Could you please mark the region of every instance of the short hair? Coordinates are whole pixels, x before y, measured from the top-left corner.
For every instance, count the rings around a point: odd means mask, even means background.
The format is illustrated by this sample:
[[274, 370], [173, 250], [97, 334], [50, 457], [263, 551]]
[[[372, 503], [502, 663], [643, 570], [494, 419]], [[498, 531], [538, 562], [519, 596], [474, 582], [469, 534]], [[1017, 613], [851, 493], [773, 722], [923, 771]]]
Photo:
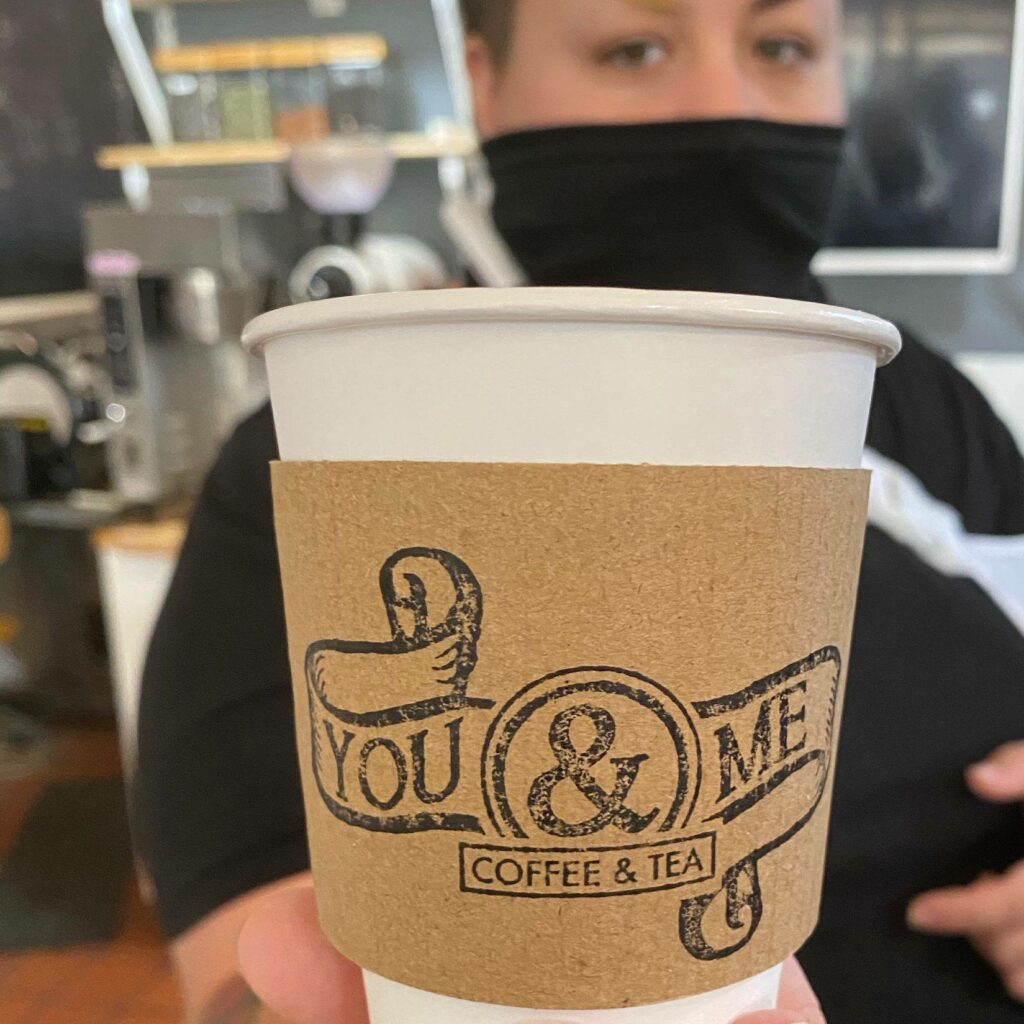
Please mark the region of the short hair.
[[460, 0], [462, 15], [467, 34], [477, 34], [485, 40], [499, 64], [504, 62], [508, 55], [511, 45], [516, 0]]

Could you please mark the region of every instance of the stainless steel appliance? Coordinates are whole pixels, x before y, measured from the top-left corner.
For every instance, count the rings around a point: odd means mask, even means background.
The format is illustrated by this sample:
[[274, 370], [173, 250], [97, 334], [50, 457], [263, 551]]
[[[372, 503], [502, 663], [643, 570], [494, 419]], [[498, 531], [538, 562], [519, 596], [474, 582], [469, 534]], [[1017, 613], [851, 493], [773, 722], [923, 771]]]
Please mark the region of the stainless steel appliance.
[[93, 206], [86, 211], [87, 264], [93, 288], [99, 297], [109, 363], [110, 391], [106, 412], [113, 427], [106, 449], [112, 487], [131, 503], [154, 504], [194, 492], [227, 434], [266, 394], [261, 365], [243, 352], [238, 341], [246, 321], [285, 300], [284, 281], [303, 248], [302, 219], [289, 210], [248, 210], [227, 199], [179, 200], [140, 213], [124, 205]]
[[123, 510], [121, 501], [108, 491], [102, 453], [107, 433], [102, 417], [108, 378], [95, 296], [87, 292], [0, 299], [0, 662], [0, 771], [29, 770], [43, 747], [44, 732], [19, 714], [12, 704], [47, 715], [99, 716], [110, 713], [110, 687], [95, 563], [89, 542], [92, 530], [118, 520]]

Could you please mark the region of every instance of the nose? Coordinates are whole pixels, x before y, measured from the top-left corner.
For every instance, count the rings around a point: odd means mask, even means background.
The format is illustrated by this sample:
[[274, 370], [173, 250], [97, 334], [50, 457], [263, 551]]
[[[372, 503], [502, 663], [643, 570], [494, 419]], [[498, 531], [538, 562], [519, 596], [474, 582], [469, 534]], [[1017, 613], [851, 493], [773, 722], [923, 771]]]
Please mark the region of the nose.
[[734, 46], [707, 42], [694, 52], [684, 74], [679, 81], [674, 98], [676, 106], [675, 116], [680, 119], [755, 118], [762, 115], [756, 86], [745, 69]]

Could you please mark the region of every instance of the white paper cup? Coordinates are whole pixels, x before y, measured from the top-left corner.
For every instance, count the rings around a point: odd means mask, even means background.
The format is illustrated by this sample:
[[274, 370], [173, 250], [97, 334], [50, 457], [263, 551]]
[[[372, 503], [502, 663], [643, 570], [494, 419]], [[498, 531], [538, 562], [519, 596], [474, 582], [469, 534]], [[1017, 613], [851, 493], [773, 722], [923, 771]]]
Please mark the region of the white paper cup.
[[[853, 468], [860, 465], [876, 368], [900, 351], [899, 333], [891, 324], [869, 315], [828, 306], [748, 296], [578, 288], [478, 289], [362, 296], [279, 310], [254, 320], [243, 337], [250, 350], [265, 352], [281, 458], [290, 461], [401, 461], [725, 465]], [[685, 999], [635, 1008], [579, 1011], [526, 1009], [469, 1002], [415, 989], [366, 973], [372, 1024], [555, 1024], [728, 1024], [739, 1014], [775, 1006], [781, 969], [777, 967], [737, 984]]]
[[716, 990], [688, 998], [639, 1007], [576, 1011], [558, 1010], [529, 1010], [513, 1007], [476, 1003], [421, 991], [365, 971], [364, 980], [373, 1024], [535, 1024], [730, 1024], [740, 1014], [775, 1008], [779, 988], [781, 965], [750, 978]]

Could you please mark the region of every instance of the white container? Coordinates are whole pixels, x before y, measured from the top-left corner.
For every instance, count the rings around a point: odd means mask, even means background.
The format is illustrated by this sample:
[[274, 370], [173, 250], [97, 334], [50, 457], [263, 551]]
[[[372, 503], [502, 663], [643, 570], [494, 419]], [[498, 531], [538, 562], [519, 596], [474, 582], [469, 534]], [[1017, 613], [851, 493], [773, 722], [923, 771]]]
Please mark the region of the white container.
[[[265, 353], [282, 460], [499, 462], [780, 466], [852, 468], [860, 465], [876, 368], [900, 351], [899, 333], [892, 325], [872, 316], [828, 306], [757, 297], [589, 288], [524, 288], [508, 290], [475, 289], [363, 296], [274, 311], [252, 322], [243, 339], [250, 348]], [[729, 1024], [737, 1015], [775, 1006], [781, 969], [777, 968], [710, 993], [645, 1007], [578, 1011], [525, 1009], [468, 1002], [414, 989], [369, 973], [365, 974], [372, 1024]]]
[[688, 998], [641, 1007], [578, 1011], [556, 1010], [530, 1010], [513, 1007], [476, 1003], [418, 990], [364, 971], [364, 981], [372, 1024], [729, 1024], [742, 1014], [775, 1008], [782, 968], [778, 966], [744, 981], [710, 992]]

